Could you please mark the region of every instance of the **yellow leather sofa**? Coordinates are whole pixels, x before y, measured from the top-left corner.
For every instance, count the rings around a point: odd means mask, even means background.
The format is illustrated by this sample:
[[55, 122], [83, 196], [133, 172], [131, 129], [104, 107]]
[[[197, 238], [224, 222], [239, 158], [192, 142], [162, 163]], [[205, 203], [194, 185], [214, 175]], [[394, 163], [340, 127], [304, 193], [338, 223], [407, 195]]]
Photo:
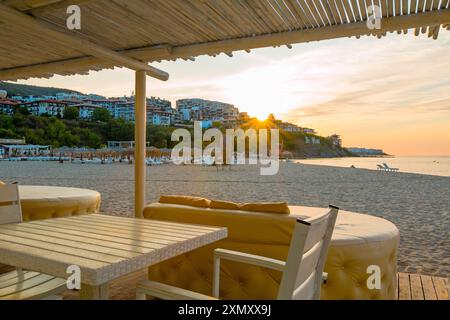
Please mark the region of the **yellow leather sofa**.
[[[228, 238], [196, 250], [190, 253], [167, 260], [149, 268], [149, 279], [205, 294], [212, 294], [213, 249], [223, 248], [261, 255], [277, 259], [286, 260], [295, 220], [312, 218], [329, 209], [308, 207], [290, 206], [290, 214], [254, 212], [220, 209], [165, 203], [155, 203], [145, 207], [144, 218], [185, 223], [228, 227]], [[399, 233], [395, 225], [386, 220], [371, 216], [348, 212], [340, 210], [325, 268], [329, 275], [327, 283], [322, 290], [322, 299], [395, 299], [397, 282], [396, 277], [397, 249], [399, 242]], [[275, 299], [281, 276], [279, 272], [229, 261], [223, 261], [221, 270], [221, 287], [220, 298], [225, 299]], [[378, 265], [381, 270], [381, 288], [372, 290], [367, 287], [366, 282], [369, 275], [366, 268], [371, 265]]]

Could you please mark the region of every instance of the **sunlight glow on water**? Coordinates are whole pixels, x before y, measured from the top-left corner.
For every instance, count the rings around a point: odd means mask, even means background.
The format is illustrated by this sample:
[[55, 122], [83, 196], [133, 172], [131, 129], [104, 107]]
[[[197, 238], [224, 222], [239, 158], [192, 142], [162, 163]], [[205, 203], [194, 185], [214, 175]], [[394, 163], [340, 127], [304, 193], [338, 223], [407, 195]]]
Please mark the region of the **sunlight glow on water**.
[[406, 157], [384, 158], [367, 158], [361, 157], [359, 158], [341, 158], [319, 159], [296, 160], [296, 162], [307, 164], [332, 166], [341, 167], [351, 167], [352, 165], [358, 168], [377, 170], [377, 164], [387, 163], [389, 167], [400, 168], [399, 172], [414, 173], [432, 175], [445, 176], [450, 177], [450, 157]]

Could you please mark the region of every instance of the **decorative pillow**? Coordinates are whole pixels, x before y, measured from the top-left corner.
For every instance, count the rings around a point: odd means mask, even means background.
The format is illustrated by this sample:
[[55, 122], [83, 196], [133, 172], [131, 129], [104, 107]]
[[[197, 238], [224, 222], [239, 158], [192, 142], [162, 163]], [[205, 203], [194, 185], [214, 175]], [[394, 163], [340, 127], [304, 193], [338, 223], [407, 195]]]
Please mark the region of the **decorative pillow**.
[[210, 207], [210, 208], [215, 209], [234, 210], [239, 210], [241, 209], [241, 205], [237, 203], [227, 201], [215, 200], [211, 200]]
[[0, 187], [5, 185], [5, 183], [4, 182], [0, 180]]
[[207, 208], [210, 206], [210, 200], [205, 198], [191, 196], [169, 195], [162, 195], [164, 196], [160, 196], [159, 202], [162, 203], [186, 205], [198, 207]]
[[250, 203], [244, 204], [240, 206], [240, 209], [245, 211], [260, 212], [274, 213], [289, 214], [290, 212], [288, 205], [286, 202], [268, 202], [264, 203]]

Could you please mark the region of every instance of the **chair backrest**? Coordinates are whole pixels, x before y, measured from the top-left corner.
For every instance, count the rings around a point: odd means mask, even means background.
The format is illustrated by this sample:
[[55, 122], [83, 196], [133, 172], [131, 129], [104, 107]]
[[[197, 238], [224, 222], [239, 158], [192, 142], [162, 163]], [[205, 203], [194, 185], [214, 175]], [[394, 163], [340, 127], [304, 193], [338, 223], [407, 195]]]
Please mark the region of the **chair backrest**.
[[17, 184], [6, 184], [0, 187], [0, 225], [4, 224], [17, 223], [22, 222], [22, 215], [20, 199], [19, 192]]
[[316, 300], [320, 298], [320, 292], [322, 281], [322, 275], [328, 250], [329, 247], [339, 208], [331, 206], [329, 212], [319, 219], [311, 223], [298, 220], [295, 226], [291, 242], [285, 267], [279, 289], [278, 295], [278, 299], [285, 300]]

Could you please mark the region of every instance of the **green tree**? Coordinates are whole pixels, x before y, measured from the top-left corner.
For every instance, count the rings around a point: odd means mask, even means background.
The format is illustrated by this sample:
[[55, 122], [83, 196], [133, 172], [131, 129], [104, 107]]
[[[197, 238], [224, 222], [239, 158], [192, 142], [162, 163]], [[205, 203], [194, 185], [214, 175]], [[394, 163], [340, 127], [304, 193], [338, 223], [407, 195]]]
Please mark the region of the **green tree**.
[[15, 111], [17, 112], [15, 113], [19, 113], [23, 115], [29, 115], [31, 114], [27, 107], [18, 106]]
[[71, 106], [66, 108], [65, 107], [64, 114], [64, 119], [71, 120], [77, 120], [79, 117], [79, 113], [78, 108]]
[[17, 136], [14, 131], [10, 129], [0, 128], [0, 138], [17, 138]]
[[106, 109], [102, 108], [96, 108], [93, 113], [92, 120], [97, 121], [103, 122], [107, 122], [111, 120], [111, 116], [110, 112]]
[[134, 124], [126, 121], [122, 119], [114, 119], [109, 122], [107, 128], [105, 128], [105, 134], [106, 140], [115, 141], [130, 141], [134, 140]]
[[89, 132], [86, 138], [87, 146], [91, 148], [99, 148], [101, 144], [101, 140], [99, 136], [95, 133], [93, 132]]

